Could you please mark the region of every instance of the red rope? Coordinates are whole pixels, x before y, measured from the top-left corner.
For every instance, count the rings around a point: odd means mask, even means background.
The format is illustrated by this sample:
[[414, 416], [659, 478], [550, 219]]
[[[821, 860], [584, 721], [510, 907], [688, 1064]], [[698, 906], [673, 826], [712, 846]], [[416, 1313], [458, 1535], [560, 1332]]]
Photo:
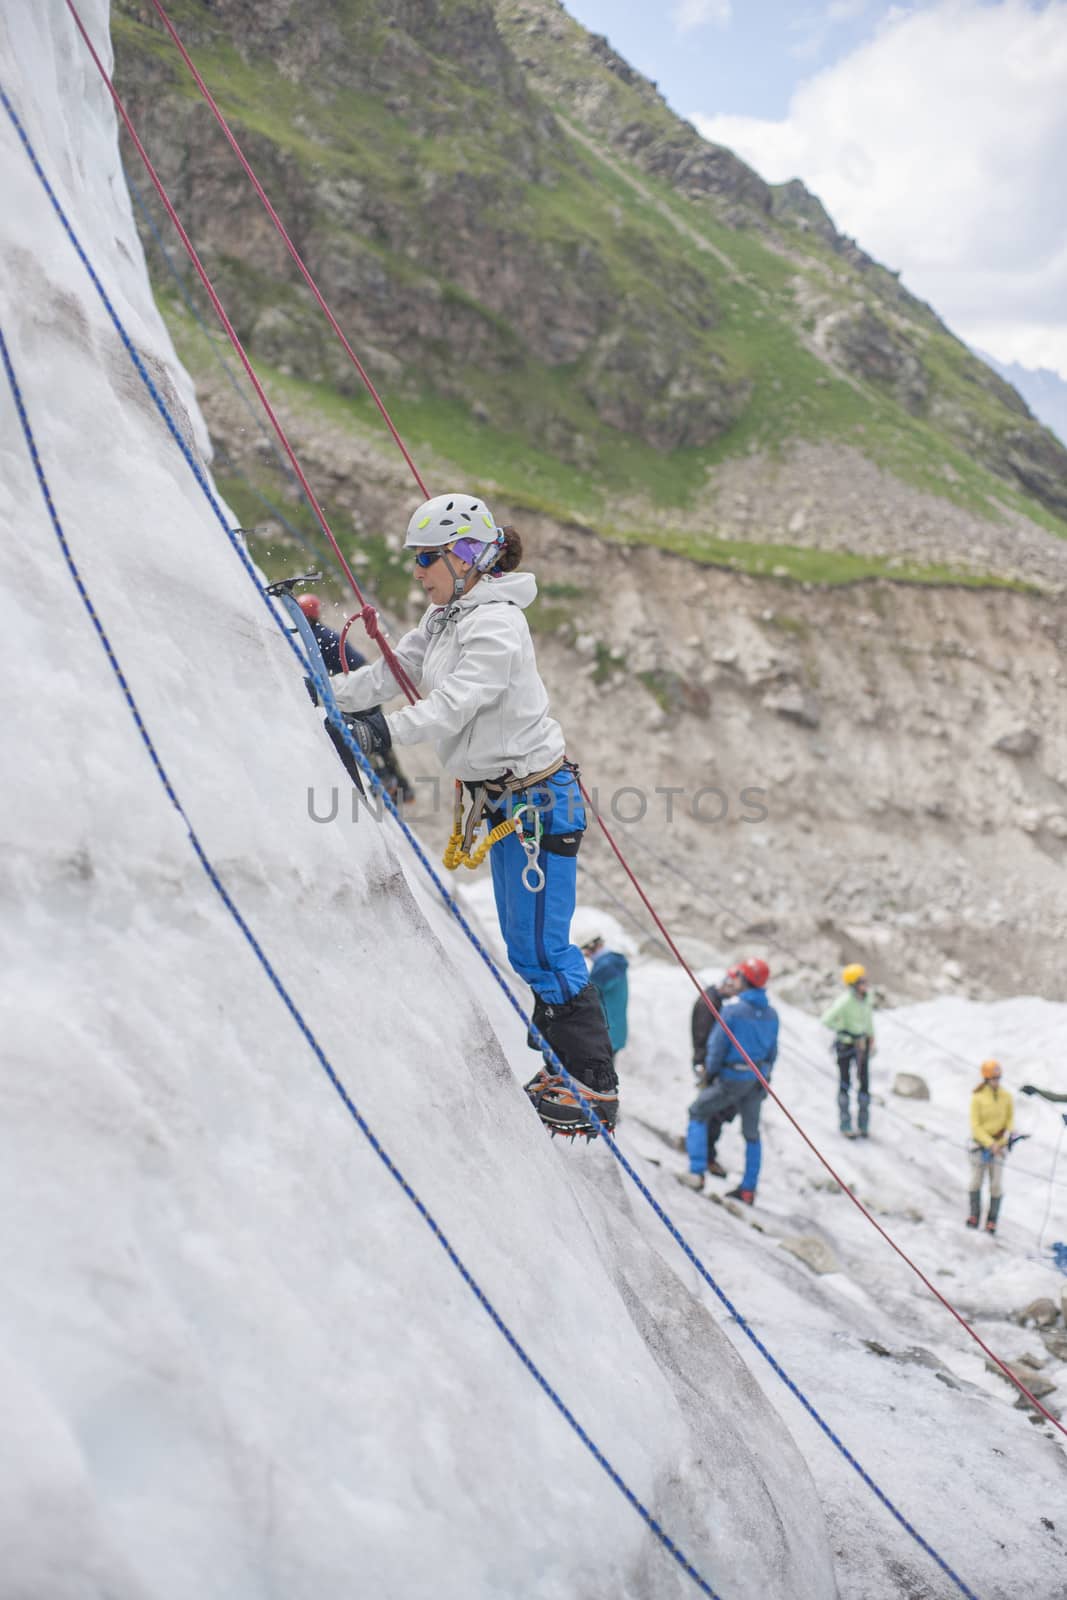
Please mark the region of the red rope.
[[[339, 648], [340, 659], [343, 673], [348, 676], [350, 669], [346, 659], [345, 647], [348, 634], [352, 624], [360, 614], [356, 613], [347, 618], [340, 633]], [[368, 635], [372, 638], [376, 637], [368, 625], [367, 629]]]
[[737, 1049], [744, 1061], [808, 1147], [859, 1211], [1000, 1370], [1039, 1412], [1067, 1437], [1067, 1430], [1022, 1383], [1002, 1359], [996, 1355], [961, 1314], [881, 1225], [825, 1157], [772, 1087], [769, 1081], [736, 1038], [686, 961], [629, 865], [618, 844], [603, 819], [593, 806], [584, 784], [579, 784], [587, 807], [595, 817], [609, 845], [670, 949], [696, 989], [703, 1002]]
[[342, 345], [384, 421], [425, 499], [429, 499], [429, 492], [383, 401], [329, 306], [266, 193], [226, 119], [189, 54], [176, 28], [159, 0], [151, 0], [154, 7], [223, 133], [239, 161], [290, 255]]
[[[370, 633], [372, 624], [377, 625], [376, 613], [366, 600], [312, 490], [300, 463], [202, 263], [134, 127], [131, 119], [88, 34], [73, 0], [66, 0], [67, 7], [157, 192], [210, 299], [213, 307], [251, 382], [285, 451], [321, 527], [345, 573], [361, 606], [361, 611]], [[397, 682], [412, 704], [419, 698], [417, 690], [387, 641], [379, 634], [375, 636]]]

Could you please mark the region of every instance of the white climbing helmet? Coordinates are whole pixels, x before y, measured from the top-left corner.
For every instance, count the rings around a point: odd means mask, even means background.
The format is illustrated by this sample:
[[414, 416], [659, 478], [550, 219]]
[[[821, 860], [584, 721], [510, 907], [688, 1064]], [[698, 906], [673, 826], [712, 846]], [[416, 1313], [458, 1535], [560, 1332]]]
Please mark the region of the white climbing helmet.
[[423, 503], [410, 518], [405, 539], [405, 548], [428, 548], [453, 544], [460, 537], [467, 537], [480, 543], [495, 541], [498, 531], [494, 517], [484, 501], [465, 493], [452, 493], [437, 496]]

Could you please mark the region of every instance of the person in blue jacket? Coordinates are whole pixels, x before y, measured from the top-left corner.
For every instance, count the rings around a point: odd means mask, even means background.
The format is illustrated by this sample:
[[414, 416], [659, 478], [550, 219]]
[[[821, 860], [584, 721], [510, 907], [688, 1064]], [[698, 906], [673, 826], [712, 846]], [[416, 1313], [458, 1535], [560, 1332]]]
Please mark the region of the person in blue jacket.
[[600, 934], [596, 934], [580, 947], [590, 965], [590, 979], [599, 992], [606, 1020], [613, 1057], [626, 1046], [628, 1034], [628, 960], [620, 953], [608, 950]]
[[743, 985], [738, 995], [722, 1008], [722, 1021], [716, 1024], [709, 1035], [705, 1059], [707, 1083], [690, 1107], [687, 1140], [689, 1172], [677, 1175], [680, 1182], [696, 1190], [702, 1189], [708, 1165], [708, 1122], [728, 1108], [734, 1108], [740, 1116], [746, 1147], [745, 1169], [740, 1183], [728, 1196], [753, 1205], [761, 1166], [760, 1113], [766, 1091], [744, 1058], [746, 1054], [768, 1078], [777, 1057], [779, 1021], [765, 991], [771, 971], [763, 958], [748, 957], [736, 969]]

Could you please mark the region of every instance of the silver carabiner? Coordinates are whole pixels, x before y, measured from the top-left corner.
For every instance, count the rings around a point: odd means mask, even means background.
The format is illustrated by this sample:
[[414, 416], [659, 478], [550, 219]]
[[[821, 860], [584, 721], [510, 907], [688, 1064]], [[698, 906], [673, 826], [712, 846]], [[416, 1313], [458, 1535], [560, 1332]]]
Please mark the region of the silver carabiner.
[[544, 871], [538, 865], [539, 847], [533, 840], [529, 843], [523, 840], [523, 846], [527, 853], [528, 859], [521, 875], [522, 886], [532, 893], [537, 893], [544, 889], [546, 881]]
[[[537, 893], [544, 889], [546, 880], [544, 872], [539, 865], [541, 822], [540, 812], [536, 806], [528, 802], [513, 809], [512, 816], [521, 845], [527, 856], [527, 862], [521, 873], [521, 882], [528, 892]], [[533, 810], [535, 821], [535, 832], [533, 838], [527, 838], [523, 830], [522, 813]]]

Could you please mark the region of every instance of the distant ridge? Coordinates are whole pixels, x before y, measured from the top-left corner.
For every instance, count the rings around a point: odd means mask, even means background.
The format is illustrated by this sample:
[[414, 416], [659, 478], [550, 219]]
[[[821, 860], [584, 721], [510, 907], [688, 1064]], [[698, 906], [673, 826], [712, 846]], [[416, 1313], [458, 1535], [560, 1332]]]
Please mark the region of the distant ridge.
[[1067, 381], [1056, 372], [1046, 368], [1030, 369], [1018, 363], [1005, 364], [983, 351], [975, 350], [977, 354], [1000, 376], [1010, 383], [1025, 400], [1036, 417], [1048, 427], [1063, 443], [1067, 445]]

